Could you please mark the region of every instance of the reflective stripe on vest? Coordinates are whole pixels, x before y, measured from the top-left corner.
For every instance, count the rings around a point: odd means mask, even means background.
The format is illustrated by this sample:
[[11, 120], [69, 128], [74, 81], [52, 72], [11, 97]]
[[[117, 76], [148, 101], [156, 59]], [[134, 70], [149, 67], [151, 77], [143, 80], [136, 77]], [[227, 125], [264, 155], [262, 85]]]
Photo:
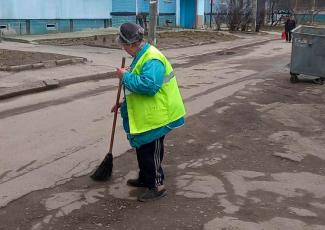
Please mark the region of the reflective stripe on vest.
[[[164, 77], [164, 84], [169, 82], [173, 77], [175, 77], [174, 71], [172, 71], [168, 76]], [[125, 88], [124, 93], [125, 91], [125, 95], [130, 95], [132, 92]]]

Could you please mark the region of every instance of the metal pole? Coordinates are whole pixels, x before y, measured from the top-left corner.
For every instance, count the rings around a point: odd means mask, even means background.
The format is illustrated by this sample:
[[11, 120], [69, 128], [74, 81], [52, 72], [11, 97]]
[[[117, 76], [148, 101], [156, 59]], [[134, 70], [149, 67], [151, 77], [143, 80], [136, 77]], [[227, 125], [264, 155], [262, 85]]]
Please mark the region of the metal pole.
[[150, 0], [150, 14], [149, 31], [148, 35], [149, 41], [149, 43], [155, 46], [156, 46], [156, 36], [157, 18], [157, 0]]
[[136, 10], [135, 8], [136, 16], [137, 16], [139, 12], [138, 11], [138, 0], [136, 0], [135, 5]]
[[313, 11], [317, 10], [316, 9], [316, 0], [314, 0], [313, 7]]
[[312, 14], [312, 26], [314, 24], [314, 20], [316, 16], [316, 0], [313, 1]]
[[212, 28], [212, 16], [213, 8], [212, 10], [213, 4], [213, 0], [210, 0], [210, 28]]

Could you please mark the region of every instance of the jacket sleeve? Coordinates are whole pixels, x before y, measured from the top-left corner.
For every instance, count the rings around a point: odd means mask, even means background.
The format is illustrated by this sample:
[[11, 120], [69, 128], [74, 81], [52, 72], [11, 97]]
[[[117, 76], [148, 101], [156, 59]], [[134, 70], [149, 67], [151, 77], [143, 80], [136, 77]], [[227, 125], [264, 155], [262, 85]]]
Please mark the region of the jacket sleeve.
[[122, 83], [125, 87], [125, 88], [134, 93], [142, 94], [147, 95], [153, 96], [154, 95], [158, 92], [162, 85], [164, 80], [165, 68], [161, 61], [154, 59], [146, 62], [143, 66], [139, 75], [134, 74], [129, 72], [125, 72], [123, 76]]

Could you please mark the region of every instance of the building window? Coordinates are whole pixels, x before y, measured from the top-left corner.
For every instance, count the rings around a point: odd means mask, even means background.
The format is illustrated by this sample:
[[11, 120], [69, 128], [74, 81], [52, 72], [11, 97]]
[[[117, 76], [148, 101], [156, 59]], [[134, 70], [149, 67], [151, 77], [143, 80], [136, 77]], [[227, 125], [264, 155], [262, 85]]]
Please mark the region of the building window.
[[56, 30], [56, 24], [55, 23], [53, 24], [47, 24], [46, 27], [47, 30]]

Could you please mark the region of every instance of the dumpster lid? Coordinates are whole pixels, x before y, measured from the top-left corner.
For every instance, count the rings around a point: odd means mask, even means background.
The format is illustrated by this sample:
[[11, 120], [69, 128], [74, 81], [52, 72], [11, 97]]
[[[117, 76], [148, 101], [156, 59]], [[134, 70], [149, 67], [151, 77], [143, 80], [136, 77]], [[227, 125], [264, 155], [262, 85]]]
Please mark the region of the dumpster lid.
[[316, 36], [325, 37], [325, 27], [315, 26], [310, 26], [300, 25], [292, 31], [292, 33], [297, 34], [311, 35]]

